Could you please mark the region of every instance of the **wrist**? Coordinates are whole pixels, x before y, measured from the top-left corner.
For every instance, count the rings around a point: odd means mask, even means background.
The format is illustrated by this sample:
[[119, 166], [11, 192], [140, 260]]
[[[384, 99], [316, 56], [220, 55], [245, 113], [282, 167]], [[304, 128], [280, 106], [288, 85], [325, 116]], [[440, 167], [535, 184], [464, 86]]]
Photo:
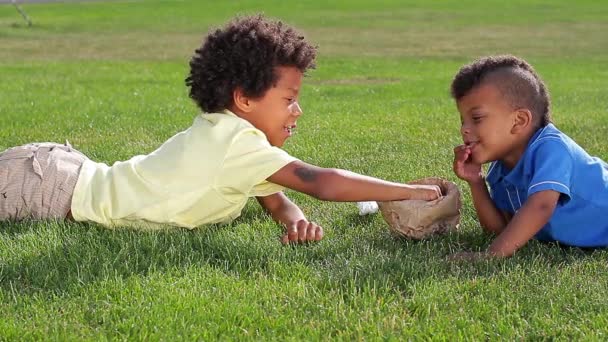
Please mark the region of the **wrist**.
[[467, 179], [467, 183], [468, 183], [470, 187], [481, 186], [485, 186], [485, 177], [482, 176], [482, 175], [478, 175], [480, 176], [472, 179]]

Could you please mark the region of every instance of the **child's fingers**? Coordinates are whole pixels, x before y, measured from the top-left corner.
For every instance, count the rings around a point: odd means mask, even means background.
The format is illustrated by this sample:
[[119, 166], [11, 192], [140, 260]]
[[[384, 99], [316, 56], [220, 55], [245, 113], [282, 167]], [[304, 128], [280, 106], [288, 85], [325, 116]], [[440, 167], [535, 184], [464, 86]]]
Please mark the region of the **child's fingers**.
[[471, 153], [470, 148], [464, 145], [460, 145], [454, 149], [455, 157], [454, 156], [453, 170], [456, 175], [462, 178], [465, 174], [465, 165], [470, 157]]
[[442, 193], [440, 187], [436, 185], [429, 185], [423, 184], [425, 185], [417, 185], [416, 188], [417, 192], [409, 199], [414, 199], [430, 201], [435, 200], [442, 197]]
[[323, 238], [324, 234], [323, 228], [320, 226], [316, 226], [316, 230], [315, 239], [316, 241], [320, 241]]
[[440, 187], [436, 185], [419, 185], [419, 189], [421, 192], [419, 198], [413, 198], [415, 199], [419, 199], [429, 201], [435, 200], [442, 197], [442, 193]]
[[282, 236], [281, 241], [284, 245], [292, 241], [297, 241], [298, 239], [298, 234], [297, 225], [293, 224], [286, 227], [286, 233]]
[[307, 229], [307, 233], [306, 240], [309, 241], [314, 241], [316, 238], [316, 234], [317, 228], [318, 226], [314, 223], [313, 222], [309, 222]]
[[307, 241], [320, 241], [323, 237], [323, 230], [320, 226], [313, 222], [310, 222], [307, 228]]
[[308, 229], [308, 228], [311, 223], [304, 220], [300, 220], [302, 221], [298, 221], [297, 225], [298, 235], [298, 242], [305, 242], [307, 237]]
[[291, 242], [295, 242], [302, 243], [310, 241], [318, 241], [322, 239], [324, 234], [322, 228], [313, 222], [309, 222], [305, 220], [301, 220], [296, 223], [286, 228], [286, 233], [281, 237], [281, 241], [283, 244], [287, 244]]
[[455, 160], [456, 162], [465, 163], [468, 158], [470, 154], [470, 149], [465, 145], [461, 145], [454, 148]]
[[440, 187], [438, 186], [434, 186], [435, 194], [436, 197], [432, 199], [434, 200], [435, 199], [441, 198], [443, 195]]
[[457, 155], [462, 151], [465, 149], [466, 149], [466, 145], [462, 144], [464, 145], [461, 145], [455, 146], [453, 150], [455, 155]]

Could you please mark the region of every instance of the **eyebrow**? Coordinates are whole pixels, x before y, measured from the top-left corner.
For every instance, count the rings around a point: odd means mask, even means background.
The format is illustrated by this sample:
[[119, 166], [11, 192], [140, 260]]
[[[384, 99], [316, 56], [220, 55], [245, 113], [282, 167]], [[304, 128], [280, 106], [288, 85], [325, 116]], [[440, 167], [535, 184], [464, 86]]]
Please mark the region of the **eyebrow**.
[[479, 106], [475, 106], [471, 108], [466, 112], [470, 113], [481, 109], [481, 107]]

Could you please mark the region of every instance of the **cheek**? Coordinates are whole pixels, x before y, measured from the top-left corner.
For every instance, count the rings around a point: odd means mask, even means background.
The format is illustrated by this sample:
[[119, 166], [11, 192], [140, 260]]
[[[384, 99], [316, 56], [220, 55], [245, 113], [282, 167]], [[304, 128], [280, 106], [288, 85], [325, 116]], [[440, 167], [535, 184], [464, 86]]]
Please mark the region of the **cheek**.
[[494, 140], [500, 137], [501, 133], [500, 127], [501, 127], [500, 123], [490, 120], [486, 120], [477, 124], [475, 128], [478, 134], [483, 136], [485, 140], [486, 139], [490, 139]]

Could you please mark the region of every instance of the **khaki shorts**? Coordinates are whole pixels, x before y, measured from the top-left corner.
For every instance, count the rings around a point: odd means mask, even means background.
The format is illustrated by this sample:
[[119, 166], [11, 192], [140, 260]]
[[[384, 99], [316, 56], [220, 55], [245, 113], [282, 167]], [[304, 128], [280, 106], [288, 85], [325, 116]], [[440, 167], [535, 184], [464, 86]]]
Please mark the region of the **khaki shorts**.
[[75, 150], [66, 141], [66, 144], [46, 143], [33, 143], [8, 149], [0, 154], [0, 220], [20, 220], [25, 218], [40, 219], [65, 219], [70, 212], [73, 191], [76, 184], [81, 166], [87, 157]]

